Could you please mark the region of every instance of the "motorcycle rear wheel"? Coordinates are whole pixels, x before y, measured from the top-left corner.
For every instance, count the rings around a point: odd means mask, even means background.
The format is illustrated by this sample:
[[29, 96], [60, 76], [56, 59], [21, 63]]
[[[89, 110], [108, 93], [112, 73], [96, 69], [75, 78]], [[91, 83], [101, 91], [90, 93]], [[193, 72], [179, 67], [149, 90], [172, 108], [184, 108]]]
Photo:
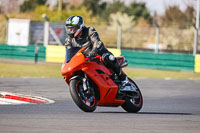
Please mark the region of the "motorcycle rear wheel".
[[72, 97], [72, 98], [75, 103], [82, 111], [87, 112], [91, 112], [95, 111], [96, 107], [97, 101], [94, 95], [88, 94], [84, 91], [83, 86], [83, 81], [80, 79], [74, 79], [72, 80], [71, 80], [69, 85], [70, 93]]
[[133, 96], [133, 98], [127, 97], [125, 97], [125, 102], [121, 107], [126, 111], [132, 113], [137, 113], [142, 108], [143, 104], [143, 99], [142, 94], [139, 88], [134, 81], [129, 78], [129, 81], [133, 83], [136, 87], [137, 88], [136, 91], [138, 93], [138, 97], [134, 98]]

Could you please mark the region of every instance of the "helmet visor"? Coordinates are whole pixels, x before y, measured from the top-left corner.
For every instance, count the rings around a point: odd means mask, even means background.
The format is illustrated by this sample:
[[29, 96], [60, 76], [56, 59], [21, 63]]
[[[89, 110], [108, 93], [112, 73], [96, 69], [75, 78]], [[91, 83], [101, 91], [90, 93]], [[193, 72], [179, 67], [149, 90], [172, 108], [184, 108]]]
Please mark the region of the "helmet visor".
[[78, 27], [76, 26], [66, 26], [66, 29], [67, 33], [72, 34], [74, 34], [78, 29]]

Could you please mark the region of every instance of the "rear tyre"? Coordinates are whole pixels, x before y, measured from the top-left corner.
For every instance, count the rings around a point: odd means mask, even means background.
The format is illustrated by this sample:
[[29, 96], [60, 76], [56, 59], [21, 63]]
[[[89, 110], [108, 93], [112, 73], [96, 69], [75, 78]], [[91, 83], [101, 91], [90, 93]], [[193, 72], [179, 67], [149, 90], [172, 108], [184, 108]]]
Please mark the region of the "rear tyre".
[[143, 104], [143, 99], [142, 94], [139, 88], [134, 81], [129, 78], [129, 81], [135, 85], [136, 87], [137, 96], [133, 97], [134, 98], [126, 97], [125, 98], [125, 102], [122, 106], [123, 109], [128, 112], [132, 113], [136, 113], [142, 108]]
[[84, 90], [83, 85], [83, 81], [80, 79], [75, 79], [71, 80], [69, 85], [70, 93], [72, 97], [73, 100], [78, 107], [85, 112], [91, 112], [95, 111], [96, 107], [96, 104], [97, 102], [94, 94], [90, 94], [88, 90]]

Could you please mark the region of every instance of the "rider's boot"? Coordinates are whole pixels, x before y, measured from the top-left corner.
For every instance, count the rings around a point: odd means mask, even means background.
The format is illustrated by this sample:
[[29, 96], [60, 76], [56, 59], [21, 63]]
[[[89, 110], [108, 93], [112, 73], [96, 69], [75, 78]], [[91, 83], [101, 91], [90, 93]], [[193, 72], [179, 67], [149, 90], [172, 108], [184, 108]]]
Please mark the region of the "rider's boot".
[[123, 92], [135, 92], [136, 90], [135, 86], [132, 84], [130, 82], [128, 78], [125, 74], [122, 74], [119, 76], [121, 80], [121, 86], [120, 91]]
[[127, 77], [122, 71], [122, 69], [117, 61], [117, 59], [112, 55], [114, 54], [108, 53], [104, 53], [102, 57], [104, 62], [108, 68], [110, 68], [115, 72], [113, 73], [117, 74], [121, 82], [121, 84], [120, 91], [123, 92], [134, 92], [136, 91], [135, 86], [130, 83]]

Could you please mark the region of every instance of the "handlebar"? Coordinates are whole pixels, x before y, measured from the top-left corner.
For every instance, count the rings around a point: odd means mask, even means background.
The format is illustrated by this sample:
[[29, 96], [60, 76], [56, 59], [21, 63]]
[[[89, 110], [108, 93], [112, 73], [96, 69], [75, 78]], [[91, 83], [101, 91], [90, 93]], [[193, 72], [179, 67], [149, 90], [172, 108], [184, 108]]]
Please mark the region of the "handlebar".
[[97, 59], [101, 62], [102, 62], [102, 58], [99, 54], [98, 56], [92, 57], [87, 57], [86, 59], [87, 61], [91, 61], [95, 59]]

